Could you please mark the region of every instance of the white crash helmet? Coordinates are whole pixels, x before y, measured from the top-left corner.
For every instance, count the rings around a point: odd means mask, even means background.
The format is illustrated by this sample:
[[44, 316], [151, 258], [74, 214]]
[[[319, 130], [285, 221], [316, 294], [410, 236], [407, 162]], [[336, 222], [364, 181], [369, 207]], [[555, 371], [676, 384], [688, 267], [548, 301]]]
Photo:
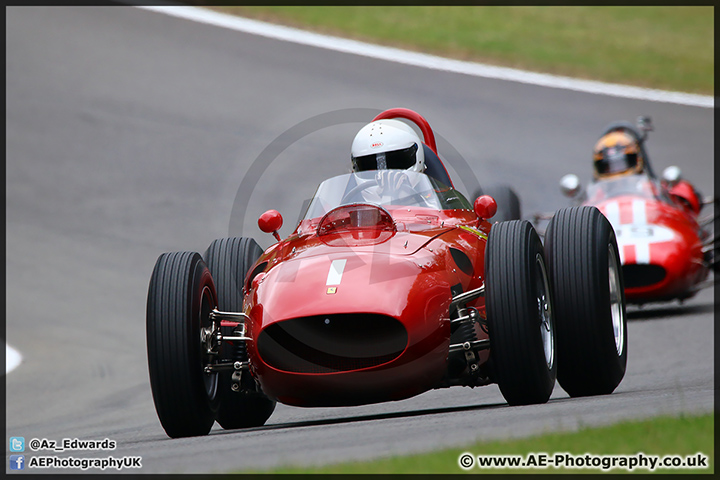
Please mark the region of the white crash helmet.
[[425, 171], [424, 152], [421, 140], [414, 130], [408, 125], [398, 120], [390, 119], [384, 119], [369, 123], [360, 130], [353, 141], [351, 148], [351, 158], [354, 172], [370, 170], [399, 169], [421, 172]]

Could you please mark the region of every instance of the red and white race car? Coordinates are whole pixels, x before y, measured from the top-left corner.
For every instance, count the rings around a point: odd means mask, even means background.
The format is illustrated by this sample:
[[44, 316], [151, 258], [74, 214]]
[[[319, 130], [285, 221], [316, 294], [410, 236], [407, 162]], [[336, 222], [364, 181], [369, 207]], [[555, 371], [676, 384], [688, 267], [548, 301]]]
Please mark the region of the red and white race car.
[[[615, 122], [607, 127], [604, 134], [613, 131], [623, 131], [633, 136], [640, 146], [645, 163], [644, 172], [597, 179], [583, 189], [577, 176], [573, 174], [565, 175], [560, 182], [561, 191], [578, 205], [595, 206], [608, 218], [616, 233], [622, 267], [627, 303], [639, 304], [677, 300], [682, 301], [693, 296], [701, 289], [714, 283], [708, 279], [711, 271], [717, 270], [716, 245], [712, 224], [715, 218], [712, 213], [704, 219], [699, 216], [704, 206], [715, 204], [711, 198], [703, 200], [691, 184], [682, 178], [680, 169], [676, 166], [668, 167], [659, 180], [653, 173], [643, 144], [652, 127], [647, 117], [640, 117], [638, 128], [627, 122]], [[543, 215], [535, 215], [536, 225]]]
[[161, 253], [151, 276], [147, 304], [147, 347], [151, 388], [158, 417], [169, 437], [207, 435], [215, 421], [227, 429], [264, 425], [278, 402], [303, 407], [344, 406], [399, 400], [436, 388], [497, 384], [509, 405], [547, 403], [557, 380], [571, 397], [612, 393], [624, 376], [627, 358], [625, 307], [616, 237], [607, 219], [593, 206], [562, 209], [552, 218], [544, 246], [529, 220], [487, 221], [499, 210], [494, 198], [480, 195], [473, 204], [452, 186], [435, 150], [432, 131], [424, 118], [407, 109], [391, 109], [377, 118], [403, 118], [415, 122], [424, 134], [425, 162], [437, 162], [424, 172], [394, 169], [360, 171], [323, 180], [294, 232], [282, 240], [278, 233], [283, 217], [273, 209], [260, 216], [259, 227], [279, 241], [263, 251], [251, 237], [217, 238], [202, 256], [196, 252]]

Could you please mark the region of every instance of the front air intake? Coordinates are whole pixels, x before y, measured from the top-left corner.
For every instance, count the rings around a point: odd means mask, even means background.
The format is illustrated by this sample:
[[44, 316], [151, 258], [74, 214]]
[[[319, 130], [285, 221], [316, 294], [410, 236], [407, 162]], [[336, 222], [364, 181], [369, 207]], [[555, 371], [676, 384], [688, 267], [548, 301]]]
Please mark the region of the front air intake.
[[298, 373], [328, 373], [350, 371], [372, 367], [392, 361], [404, 351], [408, 341], [407, 333], [403, 325], [397, 320], [389, 316], [374, 314], [337, 314], [332, 315], [305, 317], [287, 320], [270, 325], [261, 332], [256, 343], [261, 359], [268, 365], [279, 370]]
[[625, 288], [635, 288], [651, 286], [664, 280], [666, 276], [666, 271], [662, 266], [651, 264], [628, 264], [622, 266], [623, 275]]

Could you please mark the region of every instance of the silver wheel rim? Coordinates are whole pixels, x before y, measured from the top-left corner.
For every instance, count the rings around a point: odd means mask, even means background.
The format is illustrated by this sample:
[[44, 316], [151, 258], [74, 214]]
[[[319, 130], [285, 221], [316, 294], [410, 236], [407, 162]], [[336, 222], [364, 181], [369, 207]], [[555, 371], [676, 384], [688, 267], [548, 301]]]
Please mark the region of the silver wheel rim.
[[549, 295], [549, 286], [547, 274], [544, 262], [541, 254], [536, 254], [536, 262], [538, 277], [536, 280], [537, 306], [538, 319], [540, 320], [540, 330], [545, 358], [548, 369], [552, 369], [554, 362], [554, 335], [552, 317], [552, 308]]
[[619, 264], [617, 256], [612, 245], [608, 246], [608, 261], [610, 310], [617, 354], [621, 355], [624, 349], [625, 336], [624, 327], [625, 329], [624, 314], [622, 307], [622, 295], [619, 272]]

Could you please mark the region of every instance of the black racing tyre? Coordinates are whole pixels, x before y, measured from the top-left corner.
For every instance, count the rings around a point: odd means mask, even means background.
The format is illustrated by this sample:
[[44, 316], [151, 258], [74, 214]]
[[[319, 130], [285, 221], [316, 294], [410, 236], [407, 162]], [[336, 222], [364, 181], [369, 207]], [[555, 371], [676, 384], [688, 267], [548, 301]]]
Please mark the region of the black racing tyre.
[[705, 262], [712, 270], [714, 274], [720, 273], [720, 249], [716, 246], [711, 250], [707, 251], [704, 258]]
[[497, 213], [489, 220], [493, 223], [511, 220], [521, 220], [521, 209], [519, 196], [510, 186], [502, 184], [491, 184], [478, 190], [475, 195], [471, 200], [472, 202], [481, 195], [489, 195], [494, 198], [497, 204]]
[[205, 252], [204, 258], [214, 279], [218, 295], [218, 309], [222, 311], [241, 312], [243, 308], [243, 286], [245, 278], [250, 269], [262, 254], [263, 250], [254, 239], [243, 237], [232, 237], [214, 240]]
[[627, 361], [627, 335], [624, 288], [619, 252], [614, 231], [610, 223], [595, 206], [580, 206], [559, 210], [550, 221], [545, 236], [545, 246], [552, 286], [554, 294], [558, 352], [558, 381], [563, 389], [572, 397], [612, 393], [624, 377]]
[[160, 255], [153, 270], [148, 291], [146, 319], [147, 350], [150, 381], [155, 407], [162, 426], [168, 435], [173, 438], [206, 435], [212, 427], [219, 400], [218, 395], [218, 374], [204, 374], [204, 365], [208, 362], [201, 336], [201, 331], [210, 327], [209, 314], [216, 305], [216, 292], [212, 277], [200, 254], [195, 252], [173, 252]]
[[527, 220], [516, 220], [494, 224], [490, 230], [485, 257], [485, 296], [493, 380], [497, 382], [506, 401], [511, 405], [520, 405], [546, 403], [552, 393], [556, 378], [556, 371], [553, 310], [552, 295], [546, 269], [544, 252], [538, 234]]
[[[205, 258], [215, 281], [218, 294], [218, 307], [219, 311], [243, 312], [243, 284], [247, 274], [264, 251], [253, 238], [233, 237], [214, 240], [205, 252]], [[220, 403], [216, 419], [224, 429], [246, 428], [263, 425], [275, 410], [276, 402], [265, 396], [249, 372], [244, 371], [241, 378], [242, 390], [232, 391], [231, 371], [219, 373], [219, 389]], [[228, 342], [223, 342], [222, 357], [232, 361], [247, 361], [247, 355], [243, 341], [232, 345]]]

